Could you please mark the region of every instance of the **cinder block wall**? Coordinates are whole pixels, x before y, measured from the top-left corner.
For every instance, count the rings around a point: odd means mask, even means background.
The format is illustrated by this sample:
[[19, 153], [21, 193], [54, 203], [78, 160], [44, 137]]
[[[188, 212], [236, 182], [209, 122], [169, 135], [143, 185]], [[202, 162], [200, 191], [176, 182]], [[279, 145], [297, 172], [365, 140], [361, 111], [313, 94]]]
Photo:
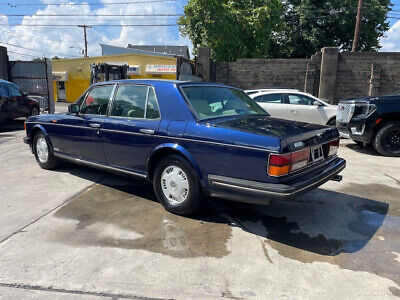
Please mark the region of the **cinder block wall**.
[[[346, 98], [395, 93], [400, 91], [400, 53], [374, 52], [339, 52], [333, 48], [326, 48], [318, 52], [309, 59], [240, 59], [236, 62], [211, 62], [211, 67], [206, 70], [211, 81], [230, 85], [245, 89], [280, 87], [296, 88], [327, 99], [332, 103], [336, 103], [341, 99]], [[337, 51], [337, 59], [333, 59]]]
[[215, 63], [215, 81], [238, 87], [244, 89], [262, 88], [271, 87], [289, 87], [304, 90], [307, 67], [310, 59], [240, 59], [236, 62], [222, 63]]

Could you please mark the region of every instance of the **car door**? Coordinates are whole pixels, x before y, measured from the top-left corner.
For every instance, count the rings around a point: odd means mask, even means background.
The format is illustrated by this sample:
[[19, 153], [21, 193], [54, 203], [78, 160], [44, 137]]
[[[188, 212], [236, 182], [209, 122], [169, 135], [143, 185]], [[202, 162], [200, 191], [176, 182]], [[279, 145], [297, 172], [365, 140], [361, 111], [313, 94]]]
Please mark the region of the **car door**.
[[103, 146], [103, 134], [102, 130], [109, 102], [112, 96], [115, 85], [99, 85], [92, 88], [80, 99], [80, 113], [76, 115], [74, 114], [68, 114], [59, 121], [59, 131], [57, 135], [60, 137], [62, 152], [82, 159], [92, 161], [96, 163], [106, 164]]
[[117, 87], [108, 118], [105, 120], [103, 132], [104, 149], [108, 165], [112, 167], [121, 168], [143, 174], [145, 174], [147, 157], [151, 151], [157, 144], [157, 139], [160, 122], [160, 114], [155, 92], [153, 87], [145, 85], [126, 84], [122, 84]]
[[315, 105], [316, 100], [303, 94], [298, 94], [292, 93], [288, 95], [288, 102], [290, 107], [288, 111], [289, 113], [289, 117], [293, 120], [309, 123], [320, 124], [325, 125], [326, 123], [324, 119], [324, 113], [323, 105]]
[[29, 111], [29, 106], [26, 105], [23, 100], [23, 94], [19, 88], [15, 85], [14, 84], [10, 84], [8, 85], [10, 100], [10, 105], [9, 109], [12, 116], [12, 118], [17, 118], [22, 117], [28, 115]]
[[256, 96], [254, 99], [257, 103], [269, 113], [272, 117], [281, 118], [286, 118], [286, 106], [284, 102], [284, 94], [282, 93], [276, 93], [272, 94], [265, 94], [260, 96]]
[[9, 108], [10, 100], [9, 95], [9, 91], [4, 83], [0, 82], [0, 123], [10, 118], [11, 118]]

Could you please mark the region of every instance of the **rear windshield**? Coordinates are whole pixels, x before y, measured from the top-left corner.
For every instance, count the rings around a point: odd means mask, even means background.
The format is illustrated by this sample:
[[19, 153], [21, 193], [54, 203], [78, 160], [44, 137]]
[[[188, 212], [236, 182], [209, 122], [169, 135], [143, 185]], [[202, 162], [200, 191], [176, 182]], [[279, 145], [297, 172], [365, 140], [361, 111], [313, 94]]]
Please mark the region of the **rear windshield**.
[[183, 87], [182, 89], [188, 100], [200, 119], [203, 120], [207, 119], [227, 116], [244, 115], [257, 114], [268, 115], [265, 110], [264, 110], [243, 92], [233, 88], [209, 86], [191, 86], [187, 87]]

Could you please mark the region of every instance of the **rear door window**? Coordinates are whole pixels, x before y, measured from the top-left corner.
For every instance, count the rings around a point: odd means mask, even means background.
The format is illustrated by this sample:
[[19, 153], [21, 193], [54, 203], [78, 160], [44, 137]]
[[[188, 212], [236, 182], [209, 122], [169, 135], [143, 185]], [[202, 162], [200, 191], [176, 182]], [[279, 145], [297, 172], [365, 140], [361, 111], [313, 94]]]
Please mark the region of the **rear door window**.
[[110, 115], [118, 117], [141, 118], [145, 118], [145, 111], [147, 94], [148, 90], [148, 86], [132, 85], [120, 85], [114, 98], [113, 103], [112, 109]]
[[18, 97], [22, 96], [22, 94], [19, 88], [16, 86], [12, 84], [11, 84], [7, 86], [9, 87], [9, 93], [11, 97]]

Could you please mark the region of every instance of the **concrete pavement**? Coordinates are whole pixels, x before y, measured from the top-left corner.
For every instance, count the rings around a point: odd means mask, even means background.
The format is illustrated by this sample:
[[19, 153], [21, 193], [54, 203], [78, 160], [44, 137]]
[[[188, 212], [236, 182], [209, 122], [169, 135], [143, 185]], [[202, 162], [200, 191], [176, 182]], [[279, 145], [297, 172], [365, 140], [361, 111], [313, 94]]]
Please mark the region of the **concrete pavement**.
[[330, 182], [290, 203], [272, 202], [267, 206], [245, 205], [212, 199], [204, 212], [193, 218], [178, 217], [167, 212], [156, 201], [150, 185], [143, 182], [70, 165], [56, 171], [45, 171], [38, 167], [27, 146], [22, 143], [23, 132], [19, 129], [21, 122], [0, 130], [0, 298], [75, 298], [79, 299], [114, 298], [187, 298], [202, 299], [229, 298], [260, 299], [268, 297], [303, 298], [388, 298], [400, 296], [400, 159], [377, 156], [372, 150], [362, 148], [348, 140], [343, 142], [339, 154], [348, 160], [343, 182]]

